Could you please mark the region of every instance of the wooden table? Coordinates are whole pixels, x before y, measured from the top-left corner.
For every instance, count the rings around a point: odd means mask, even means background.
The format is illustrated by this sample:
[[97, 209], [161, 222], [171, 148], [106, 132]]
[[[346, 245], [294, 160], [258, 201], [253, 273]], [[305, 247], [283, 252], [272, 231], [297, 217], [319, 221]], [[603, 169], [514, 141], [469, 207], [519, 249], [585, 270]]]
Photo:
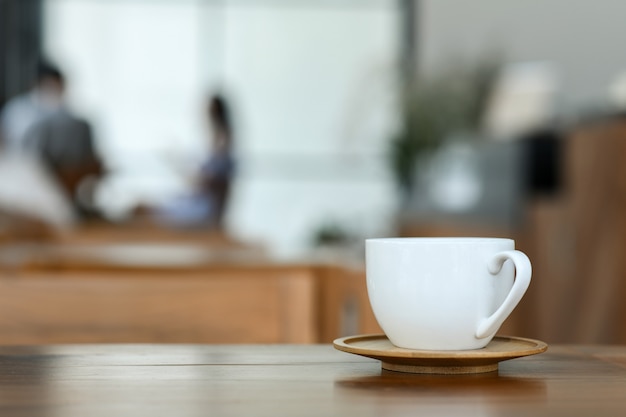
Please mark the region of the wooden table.
[[0, 414], [14, 416], [336, 416], [595, 416], [626, 416], [626, 346], [551, 346], [547, 353], [501, 363], [499, 373], [468, 376], [424, 376], [381, 371], [379, 362], [337, 351], [329, 345], [67, 345], [63, 346], [0, 347]]

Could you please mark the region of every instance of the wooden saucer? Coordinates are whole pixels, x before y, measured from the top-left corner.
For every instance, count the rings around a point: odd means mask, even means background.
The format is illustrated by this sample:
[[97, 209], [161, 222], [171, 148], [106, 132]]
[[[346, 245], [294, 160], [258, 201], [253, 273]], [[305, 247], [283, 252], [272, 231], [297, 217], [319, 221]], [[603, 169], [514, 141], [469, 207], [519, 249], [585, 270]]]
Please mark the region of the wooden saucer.
[[547, 344], [541, 341], [516, 337], [497, 336], [483, 349], [456, 351], [437, 351], [404, 349], [394, 346], [384, 334], [377, 335], [364, 335], [352, 336], [336, 339], [333, 343], [335, 348], [342, 351], [380, 360], [383, 369], [400, 372], [428, 374], [466, 374], [483, 373], [497, 371], [499, 362], [507, 360], [541, 353], [547, 351]]

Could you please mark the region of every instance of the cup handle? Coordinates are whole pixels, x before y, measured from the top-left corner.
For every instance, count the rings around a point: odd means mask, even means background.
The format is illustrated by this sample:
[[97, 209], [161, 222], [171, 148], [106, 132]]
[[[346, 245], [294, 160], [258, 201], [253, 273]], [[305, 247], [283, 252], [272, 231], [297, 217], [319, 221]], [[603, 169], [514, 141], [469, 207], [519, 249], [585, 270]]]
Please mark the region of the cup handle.
[[522, 251], [514, 250], [497, 253], [488, 264], [488, 269], [490, 273], [494, 275], [499, 273], [505, 261], [509, 259], [514, 263], [515, 269], [515, 278], [514, 283], [508, 295], [500, 307], [490, 316], [484, 319], [479, 324], [475, 336], [480, 339], [490, 336], [495, 333], [517, 305], [525, 293], [530, 283], [532, 272], [531, 264], [529, 259]]

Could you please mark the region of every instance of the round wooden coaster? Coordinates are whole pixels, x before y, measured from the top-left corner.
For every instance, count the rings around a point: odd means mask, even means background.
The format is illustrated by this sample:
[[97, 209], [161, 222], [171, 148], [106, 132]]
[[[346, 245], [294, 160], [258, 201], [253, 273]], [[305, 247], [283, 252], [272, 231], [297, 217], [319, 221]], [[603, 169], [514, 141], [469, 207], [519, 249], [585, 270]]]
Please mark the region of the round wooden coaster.
[[457, 351], [437, 351], [404, 349], [394, 346], [385, 335], [365, 335], [351, 336], [338, 339], [333, 342], [335, 348], [342, 351], [380, 360], [383, 369], [401, 372], [431, 374], [471, 374], [497, 371], [499, 362], [507, 360], [541, 353], [547, 350], [547, 344], [541, 341], [530, 339], [515, 337], [495, 336], [487, 346], [481, 349]]

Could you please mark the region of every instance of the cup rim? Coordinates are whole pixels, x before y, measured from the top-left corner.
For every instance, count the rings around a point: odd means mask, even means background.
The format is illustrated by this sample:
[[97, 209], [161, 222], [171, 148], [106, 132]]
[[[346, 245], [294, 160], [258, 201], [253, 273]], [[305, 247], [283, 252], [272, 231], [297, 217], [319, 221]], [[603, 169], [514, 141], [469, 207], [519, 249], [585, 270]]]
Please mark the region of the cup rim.
[[366, 243], [378, 243], [401, 244], [467, 244], [490, 243], [503, 243], [507, 242], [514, 243], [514, 240], [509, 238], [485, 237], [387, 237], [383, 238], [371, 238], [365, 239]]

